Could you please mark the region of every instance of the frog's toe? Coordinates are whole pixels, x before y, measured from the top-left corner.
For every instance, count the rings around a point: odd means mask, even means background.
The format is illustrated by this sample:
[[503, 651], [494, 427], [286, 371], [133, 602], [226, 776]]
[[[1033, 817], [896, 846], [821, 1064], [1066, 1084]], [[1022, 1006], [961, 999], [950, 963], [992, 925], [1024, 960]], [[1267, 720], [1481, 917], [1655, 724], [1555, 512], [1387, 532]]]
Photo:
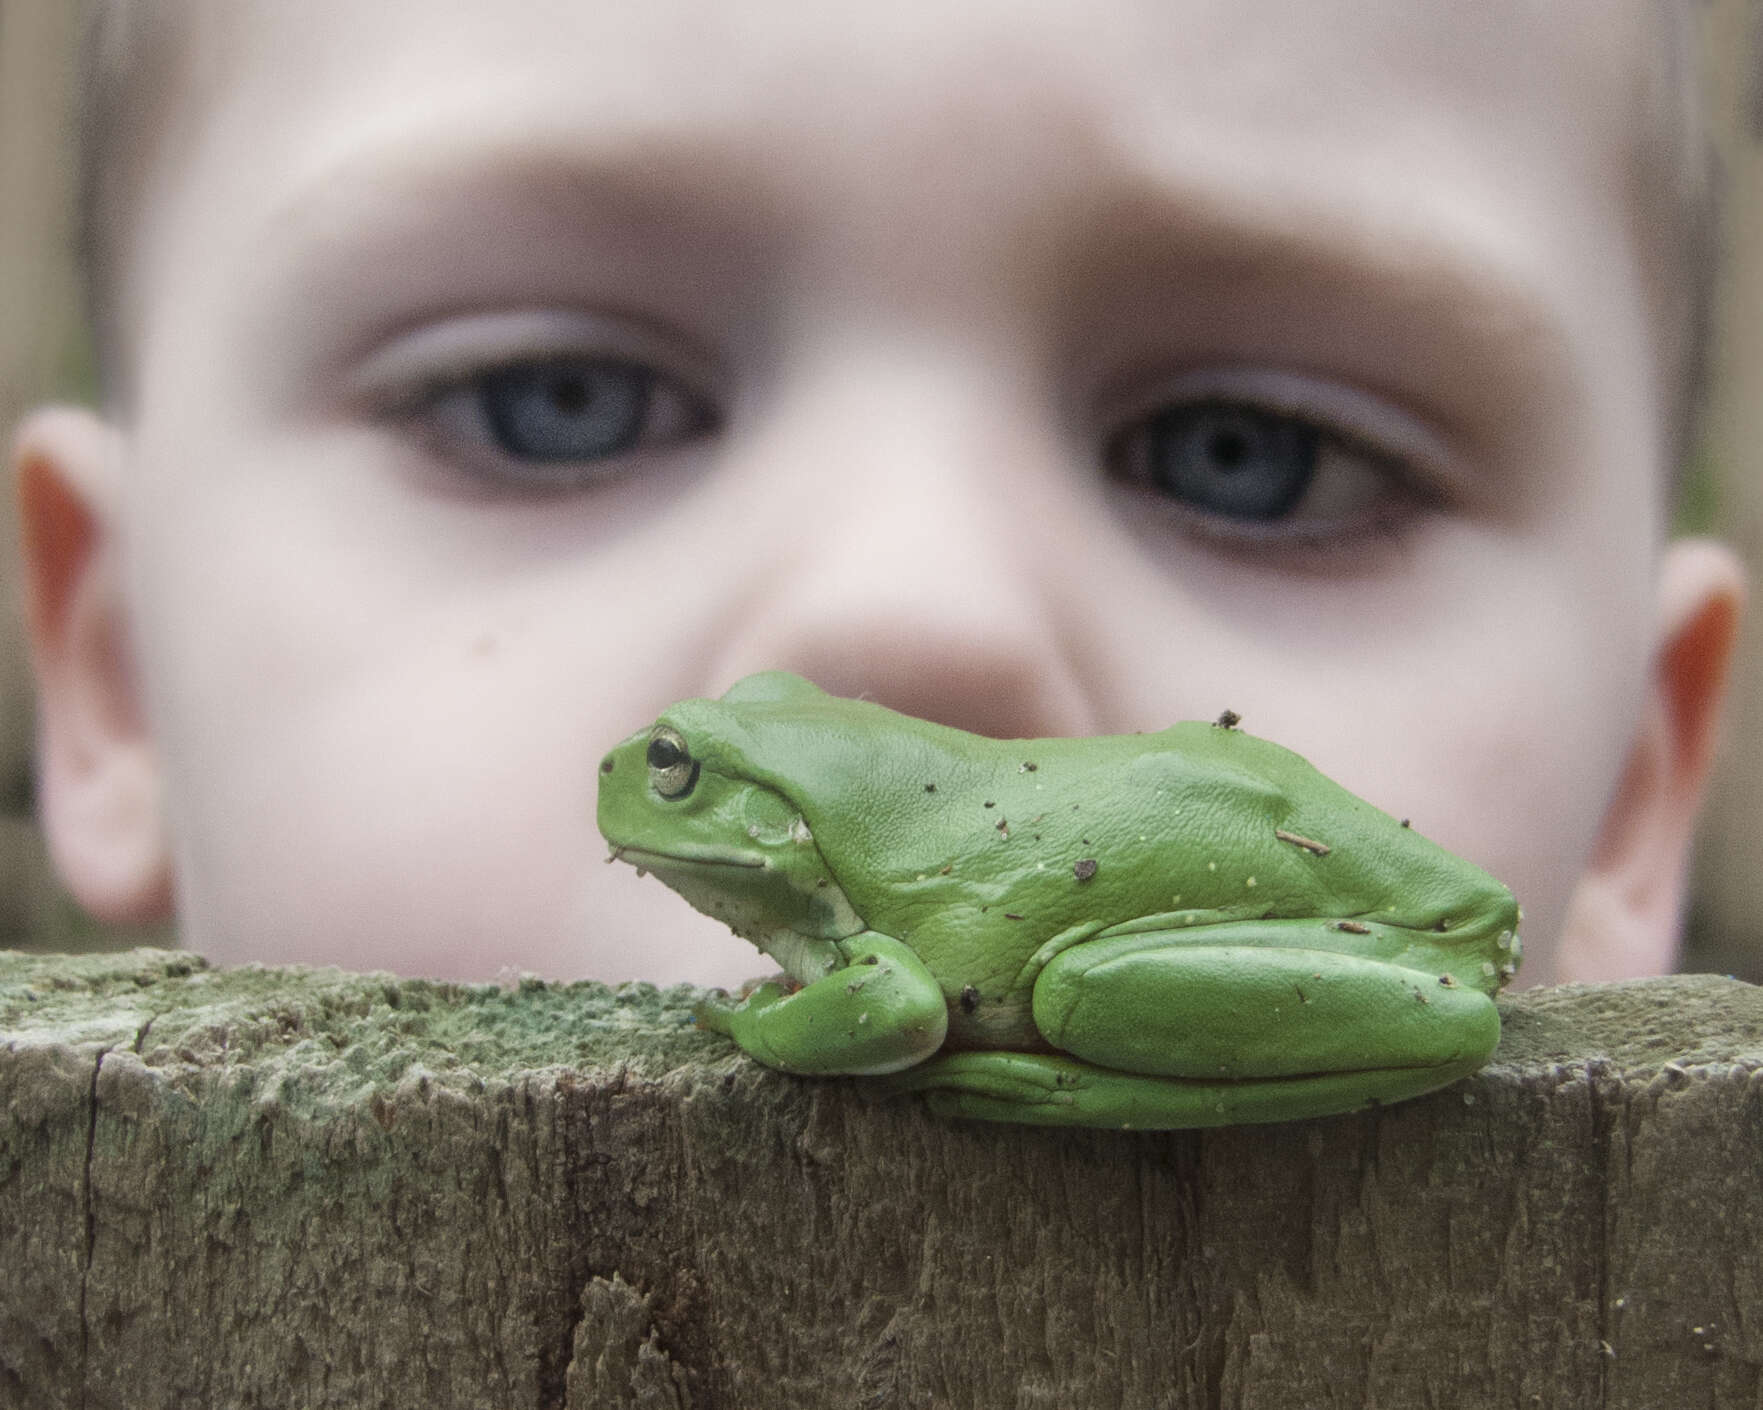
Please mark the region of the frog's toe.
[[725, 991], [718, 989], [701, 994], [692, 1007], [692, 1017], [699, 1028], [709, 1031], [726, 1033], [728, 1029], [728, 1015], [734, 1007]]

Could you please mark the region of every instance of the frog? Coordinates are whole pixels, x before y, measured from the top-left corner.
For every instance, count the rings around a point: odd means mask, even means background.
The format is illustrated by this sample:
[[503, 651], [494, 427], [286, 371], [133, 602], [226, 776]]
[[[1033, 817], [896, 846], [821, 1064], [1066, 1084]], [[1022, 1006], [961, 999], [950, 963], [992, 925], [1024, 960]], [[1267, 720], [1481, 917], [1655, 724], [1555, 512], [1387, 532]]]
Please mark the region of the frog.
[[939, 1116], [1036, 1125], [1171, 1130], [1331, 1116], [1405, 1100], [1447, 1086], [1486, 1064], [1500, 1040], [1497, 996], [1521, 962], [1520, 910], [1509, 888], [1332, 780], [1291, 750], [1246, 731], [1232, 712], [1141, 734], [998, 740], [827, 692], [798, 674], [767, 670], [739, 680], [718, 698], [680, 700], [601, 759], [596, 820], [615, 860], [650, 874], [768, 956], [782, 973], [737, 994], [705, 990], [695, 1020], [765, 1066], [801, 1076], [866, 1078], [885, 1094], [916, 1093]]

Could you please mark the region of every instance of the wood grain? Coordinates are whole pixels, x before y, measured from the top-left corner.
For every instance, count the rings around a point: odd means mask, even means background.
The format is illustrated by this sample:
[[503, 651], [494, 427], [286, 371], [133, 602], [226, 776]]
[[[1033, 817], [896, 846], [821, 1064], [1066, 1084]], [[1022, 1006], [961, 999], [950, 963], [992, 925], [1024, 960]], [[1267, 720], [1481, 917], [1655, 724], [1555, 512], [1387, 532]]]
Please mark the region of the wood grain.
[[855, 1081], [806, 1081], [764, 1071], [688, 1023], [691, 990], [593, 985], [454, 986], [320, 970], [208, 970], [188, 955], [142, 950], [120, 956], [0, 958], [0, 1406], [961, 1406], [968, 1407], [1757, 1406], [1763, 1394], [1763, 989], [1706, 976], [1530, 992], [1505, 1004], [1506, 1037], [1492, 1067], [1441, 1094], [1377, 1112], [1276, 1126], [1190, 1133], [1061, 1132], [941, 1121]]

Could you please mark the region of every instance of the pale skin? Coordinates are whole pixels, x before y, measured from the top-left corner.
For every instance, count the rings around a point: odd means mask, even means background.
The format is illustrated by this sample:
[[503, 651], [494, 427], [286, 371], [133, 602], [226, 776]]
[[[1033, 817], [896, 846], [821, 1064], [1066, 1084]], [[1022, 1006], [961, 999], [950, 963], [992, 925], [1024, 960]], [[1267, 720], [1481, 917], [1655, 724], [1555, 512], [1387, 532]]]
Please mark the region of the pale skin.
[[[507, 966], [554, 975], [733, 983], [754, 969], [751, 947], [604, 857], [592, 811], [599, 760], [637, 722], [766, 667], [996, 737], [1128, 733], [1235, 709], [1249, 726], [1508, 883], [1526, 907], [1526, 981], [1612, 978], [1670, 967], [1688, 843], [1713, 744], [1742, 577], [1725, 549], [1664, 540], [1668, 398], [1653, 302], [1669, 276], [1639, 253], [1627, 155], [1644, 135], [1632, 84], [1653, 33], [1643, 5], [1228, 5], [1185, 0], [853, 7], [800, 4], [318, 4], [232, 7], [206, 21], [205, 81], [180, 103], [126, 248], [128, 404], [37, 413], [16, 439], [40, 714], [43, 813], [59, 871], [86, 906], [111, 919], [177, 914], [186, 943], [218, 960], [312, 961], [481, 978]], [[1298, 513], [1247, 524], [1184, 504], [1134, 469], [1134, 433], [1163, 408], [1213, 400], [1328, 430], [1331, 458]], [[498, 445], [480, 414], [483, 371], [556, 355], [644, 365], [661, 379], [642, 444], [605, 461], [546, 470]]]

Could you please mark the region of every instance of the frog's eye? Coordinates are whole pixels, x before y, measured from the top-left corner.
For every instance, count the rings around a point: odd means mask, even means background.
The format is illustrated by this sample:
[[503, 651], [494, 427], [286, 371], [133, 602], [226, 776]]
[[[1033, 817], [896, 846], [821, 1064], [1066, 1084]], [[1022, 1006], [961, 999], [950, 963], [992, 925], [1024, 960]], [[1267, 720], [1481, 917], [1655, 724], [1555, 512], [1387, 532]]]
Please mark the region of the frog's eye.
[[657, 725], [651, 734], [646, 754], [651, 784], [659, 795], [670, 800], [686, 797], [697, 783], [699, 765], [691, 756], [681, 735], [670, 727]]

